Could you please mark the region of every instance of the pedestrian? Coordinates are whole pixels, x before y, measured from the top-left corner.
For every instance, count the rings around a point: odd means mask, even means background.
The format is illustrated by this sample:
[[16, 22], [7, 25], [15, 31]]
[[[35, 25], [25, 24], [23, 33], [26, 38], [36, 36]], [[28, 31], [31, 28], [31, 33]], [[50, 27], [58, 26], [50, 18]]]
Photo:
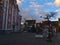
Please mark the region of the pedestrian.
[[35, 33], [36, 28], [35, 30], [35, 25], [32, 25], [31, 29], [33, 33], [34, 31]]
[[39, 34], [40, 26], [41, 25], [37, 24], [36, 29], [36, 33]]

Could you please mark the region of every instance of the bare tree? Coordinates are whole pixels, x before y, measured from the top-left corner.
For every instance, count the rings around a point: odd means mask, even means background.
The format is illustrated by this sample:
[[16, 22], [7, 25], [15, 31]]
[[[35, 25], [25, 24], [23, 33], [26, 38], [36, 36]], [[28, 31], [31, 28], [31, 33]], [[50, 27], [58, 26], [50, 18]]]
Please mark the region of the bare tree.
[[[55, 12], [51, 12], [48, 14], [46, 14], [46, 18], [44, 19], [47, 19], [49, 28], [48, 33], [49, 31], [48, 36], [49, 37], [47, 37], [50, 42], [51, 40], [51, 33], [50, 32], [52, 31], [51, 26], [50, 20], [49, 20], [52, 16], [54, 18], [57, 13]], [[53, 35], [53, 34], [52, 33], [52, 35]]]
[[58, 12], [49, 12], [51, 13], [47, 13], [45, 18], [43, 18], [49, 20], [52, 16], [54, 18], [57, 13]]

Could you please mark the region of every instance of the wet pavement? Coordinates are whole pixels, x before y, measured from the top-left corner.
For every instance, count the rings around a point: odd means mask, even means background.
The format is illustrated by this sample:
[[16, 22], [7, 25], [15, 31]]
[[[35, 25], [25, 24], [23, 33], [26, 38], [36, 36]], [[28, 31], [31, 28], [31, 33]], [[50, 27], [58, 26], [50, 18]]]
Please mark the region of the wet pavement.
[[42, 38], [38, 38], [34, 36], [37, 34], [33, 33], [23, 32], [24, 33], [19, 32], [21, 33], [16, 33], [6, 34], [0, 35], [0, 45], [60, 45], [60, 33], [58, 33], [56, 37], [55, 36], [52, 42], [49, 42]]

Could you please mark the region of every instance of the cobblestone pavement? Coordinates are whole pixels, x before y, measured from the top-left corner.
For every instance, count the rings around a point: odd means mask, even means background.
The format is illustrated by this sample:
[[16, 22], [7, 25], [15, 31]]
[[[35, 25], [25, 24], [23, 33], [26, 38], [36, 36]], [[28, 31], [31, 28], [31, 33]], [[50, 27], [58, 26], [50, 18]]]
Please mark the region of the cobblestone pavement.
[[49, 42], [42, 38], [36, 38], [35, 35], [37, 34], [33, 33], [30, 33], [27, 32], [23, 33], [17, 33], [7, 34], [3, 35], [5, 34], [1, 35], [0, 36], [0, 45], [60, 45], [60, 34], [58, 33], [56, 37], [57, 38], [54, 38], [52, 42]]

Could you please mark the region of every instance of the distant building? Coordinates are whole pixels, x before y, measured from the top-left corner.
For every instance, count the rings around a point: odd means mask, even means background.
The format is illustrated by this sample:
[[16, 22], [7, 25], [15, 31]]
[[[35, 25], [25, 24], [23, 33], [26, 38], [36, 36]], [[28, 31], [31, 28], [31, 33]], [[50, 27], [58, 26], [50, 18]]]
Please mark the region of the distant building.
[[[54, 29], [55, 31], [58, 31], [58, 21], [50, 21], [48, 22], [48, 21], [45, 21], [43, 22], [43, 26], [49, 26], [49, 27], [51, 29], [51, 28]], [[50, 25], [50, 26], [49, 25]]]
[[57, 20], [60, 21], [60, 18]]
[[58, 30], [60, 33], [60, 17], [58, 20]]
[[26, 20], [25, 23], [27, 25], [32, 25], [36, 23], [36, 20]]

